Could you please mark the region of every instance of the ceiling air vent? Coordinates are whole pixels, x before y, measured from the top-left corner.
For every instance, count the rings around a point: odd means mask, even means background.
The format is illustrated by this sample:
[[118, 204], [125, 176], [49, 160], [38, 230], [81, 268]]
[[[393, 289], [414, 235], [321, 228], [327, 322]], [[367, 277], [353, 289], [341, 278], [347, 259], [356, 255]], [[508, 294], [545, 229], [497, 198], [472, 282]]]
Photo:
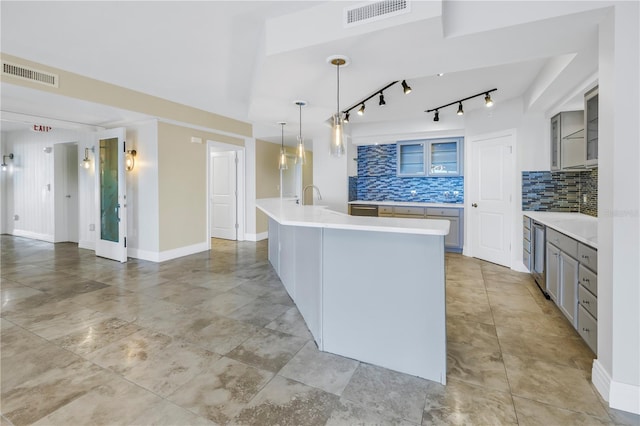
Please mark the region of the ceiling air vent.
[[58, 87], [58, 75], [26, 66], [2, 61], [2, 75], [8, 75], [22, 79], [46, 85], [52, 87]]
[[359, 24], [366, 23], [406, 13], [410, 11], [409, 2], [408, 0], [386, 0], [368, 4], [366, 4], [345, 9], [344, 18], [345, 19], [344, 23], [346, 27]]

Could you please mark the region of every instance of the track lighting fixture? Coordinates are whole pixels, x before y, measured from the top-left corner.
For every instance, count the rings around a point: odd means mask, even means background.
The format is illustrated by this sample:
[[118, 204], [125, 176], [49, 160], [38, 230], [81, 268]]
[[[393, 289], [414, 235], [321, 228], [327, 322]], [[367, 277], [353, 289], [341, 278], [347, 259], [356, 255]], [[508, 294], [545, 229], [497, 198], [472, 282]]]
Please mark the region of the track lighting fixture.
[[406, 80], [403, 80], [401, 84], [402, 84], [404, 94], [408, 94], [411, 93], [412, 89], [411, 88], [406, 82]]
[[487, 92], [485, 95], [485, 105], [486, 107], [490, 107], [494, 104], [492, 99], [491, 98], [490, 94]]
[[288, 123], [284, 122], [278, 122], [279, 125], [281, 125], [281, 148], [279, 160], [279, 170], [287, 170], [288, 168], [286, 153], [284, 146], [284, 126]]
[[438, 107], [426, 110], [427, 113], [434, 112], [434, 117], [433, 121], [439, 121], [439, 109], [441, 109], [453, 105], [458, 104], [457, 115], [464, 115], [464, 112], [462, 102], [484, 95], [485, 105], [488, 107], [492, 106], [494, 103], [491, 98], [490, 93], [499, 90], [496, 88], [490, 90], [481, 92], [477, 94], [458, 100], [449, 103]]
[[299, 100], [294, 102], [299, 108], [299, 127], [298, 144], [296, 154], [296, 163], [302, 165], [306, 165], [306, 155], [304, 147], [304, 141], [302, 137], [302, 120], [301, 115], [302, 107], [307, 105], [306, 101]]
[[2, 156], [2, 162], [1, 167], [2, 171], [6, 171], [8, 167], [7, 161], [6, 160], [7, 158], [13, 161], [14, 155], [15, 154], [11, 153], [10, 154]]
[[379, 100], [379, 106], [385, 106], [386, 104], [383, 93], [381, 92], [380, 91]]
[[[346, 123], [349, 121], [349, 115], [350, 111], [358, 107], [359, 107], [358, 112], [357, 110], [358, 115], [364, 115], [365, 109], [365, 103], [371, 99], [375, 96], [379, 96], [379, 106], [385, 106], [386, 102], [384, 98], [384, 91], [390, 87], [400, 82], [401, 81], [393, 81], [370, 95], [364, 99], [359, 101], [348, 108], [342, 111], [345, 115], [343, 122]], [[404, 79], [402, 82], [403, 91], [406, 94], [410, 93], [412, 89], [408, 85]]]
[[337, 105], [336, 112], [332, 118], [332, 128], [330, 152], [332, 156], [339, 157], [345, 154], [344, 135], [343, 129], [344, 123], [340, 110], [339, 104], [340, 96], [340, 66], [347, 66], [349, 59], [345, 56], [336, 55], [328, 58], [328, 62], [336, 67], [337, 79]]

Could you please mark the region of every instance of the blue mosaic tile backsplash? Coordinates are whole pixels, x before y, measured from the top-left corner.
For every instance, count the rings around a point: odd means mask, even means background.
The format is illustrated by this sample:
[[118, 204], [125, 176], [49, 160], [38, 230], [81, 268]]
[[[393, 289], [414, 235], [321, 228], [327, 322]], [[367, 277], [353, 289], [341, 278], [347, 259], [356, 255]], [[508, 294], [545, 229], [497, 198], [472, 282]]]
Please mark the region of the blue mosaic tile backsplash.
[[[598, 177], [597, 168], [588, 170], [571, 172], [527, 171], [522, 171], [522, 211], [544, 211], [567, 212], [578, 212], [597, 217], [597, 183]], [[585, 203], [583, 195], [588, 197]]]
[[[397, 177], [397, 153], [395, 144], [383, 144], [381, 145], [372, 145], [358, 146], [358, 176], [349, 178], [349, 200], [380, 201], [434, 202], [464, 203], [464, 177]], [[355, 185], [355, 194], [351, 189]], [[411, 195], [414, 190], [416, 195]]]

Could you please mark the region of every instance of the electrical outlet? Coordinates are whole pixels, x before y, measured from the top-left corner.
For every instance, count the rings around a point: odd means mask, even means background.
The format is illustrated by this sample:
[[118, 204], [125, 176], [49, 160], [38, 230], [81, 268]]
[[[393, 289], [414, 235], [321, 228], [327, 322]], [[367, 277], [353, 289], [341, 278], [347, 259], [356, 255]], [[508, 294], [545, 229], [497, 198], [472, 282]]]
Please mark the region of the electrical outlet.
[[583, 194], [583, 202], [585, 205], [588, 201], [588, 198], [586, 194]]
[[89, 231], [95, 231], [95, 224], [90, 224], [89, 227]]
[[416, 196], [417, 192], [416, 190], [412, 190], [410, 191], [411, 195], [412, 196]]

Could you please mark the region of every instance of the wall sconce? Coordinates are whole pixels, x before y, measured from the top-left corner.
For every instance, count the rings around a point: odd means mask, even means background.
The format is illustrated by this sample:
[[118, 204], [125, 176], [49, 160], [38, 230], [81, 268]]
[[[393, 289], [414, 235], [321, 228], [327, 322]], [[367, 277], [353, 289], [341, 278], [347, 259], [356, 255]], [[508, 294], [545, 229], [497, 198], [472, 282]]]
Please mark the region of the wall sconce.
[[92, 148], [86, 148], [85, 149], [85, 154], [84, 158], [80, 163], [80, 167], [84, 168], [85, 169], [89, 169], [91, 166], [91, 160], [90, 160], [88, 152], [89, 152], [89, 149], [91, 149], [92, 152], [94, 152], [94, 147], [90, 147]]
[[135, 165], [135, 158], [137, 154], [137, 150], [128, 150], [127, 152], [126, 150], [125, 161], [125, 168], [127, 171], [131, 171], [134, 169]]
[[14, 155], [15, 154], [11, 153], [10, 154], [2, 156], [2, 162], [1, 167], [2, 171], [6, 171], [8, 167], [7, 160], [6, 160], [7, 158], [13, 161]]

